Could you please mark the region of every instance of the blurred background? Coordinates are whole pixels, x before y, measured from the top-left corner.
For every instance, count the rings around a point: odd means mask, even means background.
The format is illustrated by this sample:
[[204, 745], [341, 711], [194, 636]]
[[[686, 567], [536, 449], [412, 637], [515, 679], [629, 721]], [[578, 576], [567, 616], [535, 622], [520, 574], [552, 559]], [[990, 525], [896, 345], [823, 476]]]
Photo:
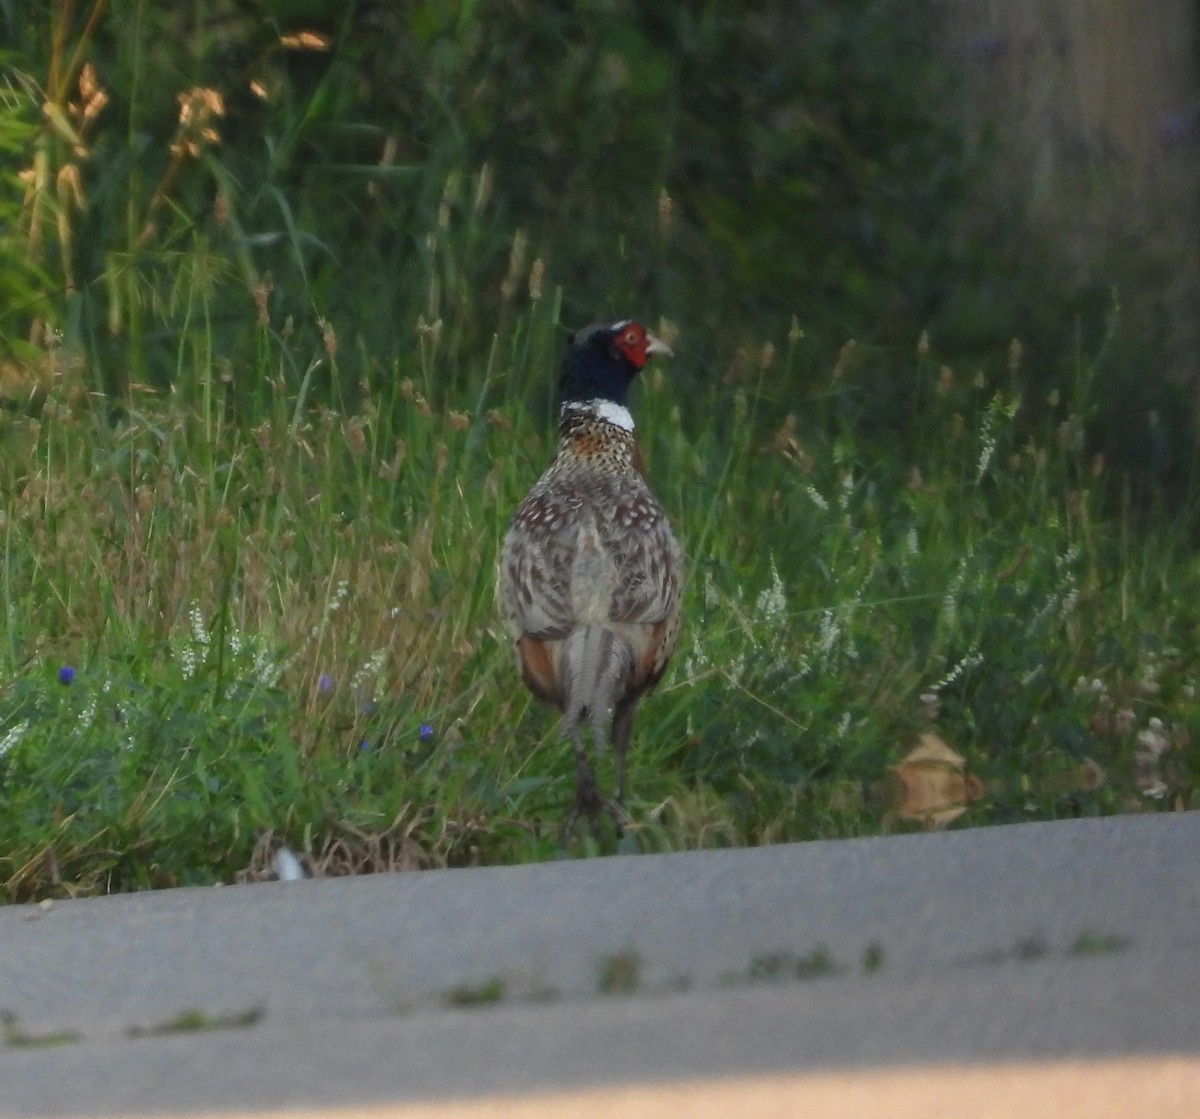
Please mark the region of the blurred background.
[[[5, 396], [27, 396], [49, 339], [89, 391], [161, 390], [182, 378], [180, 338], [202, 313], [212, 352], [241, 407], [250, 409], [264, 324], [317, 355], [336, 336], [338, 369], [319, 376], [318, 390], [351, 407], [359, 384], [419, 355], [447, 392], [475, 382], [494, 342], [539, 299], [557, 298], [564, 329], [607, 315], [662, 316], [679, 331], [689, 377], [756, 380], [763, 344], [781, 348], [802, 336], [810, 362], [834, 365], [851, 339], [863, 424], [905, 425], [916, 403], [906, 364], [923, 333], [943, 355], [1002, 368], [1011, 339], [1020, 339], [1027, 377], [1057, 384], [1066, 363], [1094, 360], [1096, 403], [1087, 420], [1090, 444], [1152, 491], [1190, 484], [1200, 282], [1200, 102], [1196, 0], [1012, 0], [857, 0], [535, 3], [518, 0], [201, 1], [176, 6], [129, 0], [0, 3], [0, 341]], [[781, 416], [796, 407], [787, 384], [765, 378]]]

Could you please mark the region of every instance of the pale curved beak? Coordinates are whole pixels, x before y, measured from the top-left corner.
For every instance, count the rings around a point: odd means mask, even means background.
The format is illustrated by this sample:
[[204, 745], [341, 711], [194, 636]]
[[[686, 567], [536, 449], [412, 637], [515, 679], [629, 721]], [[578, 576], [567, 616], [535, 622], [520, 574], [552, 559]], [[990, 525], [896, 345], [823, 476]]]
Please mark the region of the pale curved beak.
[[672, 350], [665, 342], [653, 335], [647, 332], [646, 337], [647, 344], [646, 349], [646, 355], [660, 355], [670, 357], [674, 356]]

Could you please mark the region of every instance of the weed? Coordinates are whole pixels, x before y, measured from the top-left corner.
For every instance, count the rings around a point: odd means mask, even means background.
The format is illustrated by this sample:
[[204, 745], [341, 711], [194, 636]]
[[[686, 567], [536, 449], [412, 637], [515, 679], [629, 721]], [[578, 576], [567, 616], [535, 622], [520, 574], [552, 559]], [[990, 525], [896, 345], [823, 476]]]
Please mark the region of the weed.
[[803, 955], [789, 950], [780, 950], [758, 953], [751, 961], [743, 976], [729, 976], [730, 982], [762, 982], [775, 983], [788, 981], [820, 979], [832, 975], [843, 975], [846, 970], [845, 965], [840, 964], [822, 943]]
[[41, 1048], [79, 1042], [81, 1035], [74, 1031], [54, 1031], [36, 1034], [27, 1032], [20, 1028], [16, 1015], [8, 1011], [0, 1011], [0, 1036], [6, 1046], [17, 1048]]
[[883, 947], [877, 942], [873, 941], [864, 950], [862, 957], [862, 969], [865, 974], [872, 974], [879, 971], [885, 964], [885, 955]]
[[819, 945], [803, 955], [787, 950], [777, 950], [756, 955], [751, 961], [746, 974], [751, 981], [777, 982], [787, 980], [807, 980], [843, 974], [846, 968], [834, 958], [826, 946]]
[[639, 952], [630, 948], [605, 957], [600, 961], [597, 980], [597, 990], [603, 994], [633, 994], [640, 988], [642, 980], [642, 962]]
[[145, 1027], [131, 1026], [125, 1031], [129, 1038], [153, 1037], [173, 1034], [249, 1028], [261, 1021], [265, 1013], [263, 1007], [254, 1007], [245, 1011], [231, 1014], [216, 1015], [197, 1009], [186, 1010], [161, 1023]]
[[471, 1008], [498, 1003], [506, 997], [507, 985], [504, 979], [497, 976], [472, 984], [468, 983], [454, 987], [443, 996], [446, 1005], [457, 1008]]

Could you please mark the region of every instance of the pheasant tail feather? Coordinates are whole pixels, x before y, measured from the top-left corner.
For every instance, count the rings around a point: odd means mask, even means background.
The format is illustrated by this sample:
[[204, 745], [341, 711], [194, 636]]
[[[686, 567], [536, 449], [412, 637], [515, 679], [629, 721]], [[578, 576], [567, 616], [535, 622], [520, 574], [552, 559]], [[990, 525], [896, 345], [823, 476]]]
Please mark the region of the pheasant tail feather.
[[629, 643], [610, 629], [600, 625], [591, 624], [572, 631], [565, 640], [561, 654], [561, 674], [564, 696], [564, 733], [578, 741], [578, 733], [584, 720], [590, 721], [596, 750], [601, 751], [607, 743], [606, 724], [633, 671], [634, 655]]

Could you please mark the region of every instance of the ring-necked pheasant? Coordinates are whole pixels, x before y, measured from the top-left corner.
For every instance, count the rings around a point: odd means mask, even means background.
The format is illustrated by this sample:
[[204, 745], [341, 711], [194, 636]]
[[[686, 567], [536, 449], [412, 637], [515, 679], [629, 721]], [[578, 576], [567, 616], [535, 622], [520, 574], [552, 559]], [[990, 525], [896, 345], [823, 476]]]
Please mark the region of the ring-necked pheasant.
[[[516, 510], [505, 537], [498, 565], [498, 598], [514, 641], [523, 681], [537, 698], [563, 711], [562, 733], [573, 742], [576, 767], [576, 800], [563, 828], [566, 835], [581, 814], [591, 818], [608, 811], [621, 831], [625, 819], [622, 806], [625, 762], [637, 700], [660, 680], [677, 641], [683, 571], [682, 555], [665, 514], [643, 478], [643, 462], [627, 403], [628, 387], [651, 354], [671, 354], [670, 349], [635, 321], [591, 325], [572, 336], [560, 375], [561, 409], [558, 446], [553, 461]], [[609, 717], [616, 782], [612, 801], [601, 797], [585, 748], [583, 727], [589, 725], [597, 754], [605, 748]]]

